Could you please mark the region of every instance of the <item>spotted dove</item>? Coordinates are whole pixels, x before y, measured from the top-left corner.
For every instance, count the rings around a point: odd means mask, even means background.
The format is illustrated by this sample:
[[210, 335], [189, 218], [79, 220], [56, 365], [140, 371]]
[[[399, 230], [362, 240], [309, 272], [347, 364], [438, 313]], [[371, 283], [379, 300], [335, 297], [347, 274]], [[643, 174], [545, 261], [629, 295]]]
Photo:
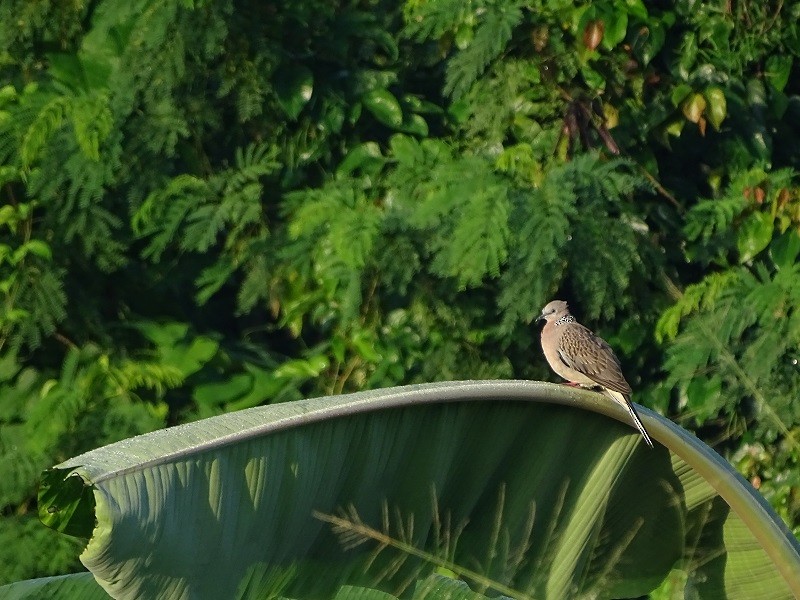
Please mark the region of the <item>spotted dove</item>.
[[553, 300], [544, 307], [537, 321], [546, 320], [541, 335], [541, 345], [547, 361], [554, 372], [572, 384], [590, 388], [598, 388], [625, 408], [630, 414], [635, 425], [648, 445], [652, 448], [653, 444], [630, 399], [632, 390], [622, 373], [620, 363], [613, 350], [606, 342], [576, 320], [570, 313], [566, 302], [559, 300]]

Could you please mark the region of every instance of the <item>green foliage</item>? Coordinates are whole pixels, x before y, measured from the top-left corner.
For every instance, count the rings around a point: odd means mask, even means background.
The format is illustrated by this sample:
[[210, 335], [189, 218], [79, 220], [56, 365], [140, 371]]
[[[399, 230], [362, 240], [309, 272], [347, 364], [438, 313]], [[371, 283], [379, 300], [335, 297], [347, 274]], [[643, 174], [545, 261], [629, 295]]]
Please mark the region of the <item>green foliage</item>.
[[529, 197], [521, 198], [517, 214], [513, 220], [519, 229], [515, 238], [515, 253], [502, 279], [506, 284], [499, 294], [499, 305], [505, 312], [504, 326], [510, 330], [521, 317], [529, 321], [536, 316], [565, 275], [569, 275], [577, 295], [583, 299], [585, 309], [590, 316], [613, 315], [616, 308], [624, 306], [625, 299], [617, 290], [627, 288], [634, 276], [645, 277], [658, 266], [647, 257], [646, 226], [638, 220], [628, 199], [639, 189], [648, 188], [646, 180], [632, 173], [628, 162], [619, 160], [604, 162], [589, 154], [546, 172], [540, 187], [532, 189]]
[[66, 298], [61, 281], [64, 272], [53, 264], [51, 247], [44, 240], [33, 238], [34, 203], [20, 203], [16, 205], [5, 205], [0, 210], [0, 294], [0, 350], [9, 344], [13, 351], [25, 344], [29, 347], [36, 347], [40, 345], [42, 337], [54, 333], [57, 324], [66, 317]]
[[[87, 450], [99, 443], [107, 443], [164, 426], [165, 405], [137, 403], [130, 393], [140, 385], [148, 369], [129, 361], [117, 366], [95, 348], [88, 348], [82, 351], [73, 350], [67, 356], [58, 378], [48, 378], [34, 368], [22, 366], [14, 353], [6, 352], [0, 364], [0, 391], [3, 401], [0, 417], [0, 470], [0, 504], [9, 514], [0, 527], [0, 538], [8, 540], [15, 539], [19, 543], [2, 547], [15, 556], [3, 562], [15, 568], [2, 571], [3, 582], [75, 568], [79, 541], [55, 540], [40, 531], [31, 531], [40, 526], [31, 498], [37, 483], [38, 471], [59, 456], [63, 457]], [[39, 551], [44, 544], [50, 549], [46, 554]]]
[[[798, 217], [787, 204], [797, 174], [791, 169], [783, 169], [768, 173], [759, 168], [739, 174], [731, 182], [721, 197], [700, 201], [689, 211], [685, 227], [688, 240], [695, 242], [690, 251], [693, 259], [725, 266], [729, 263], [750, 264], [754, 258], [770, 244], [775, 228], [781, 233], [798, 224]], [[730, 256], [735, 250], [739, 256]]]
[[799, 455], [796, 448], [792, 447], [785, 440], [780, 443], [778, 453], [762, 442], [748, 442], [743, 444], [732, 457], [733, 464], [768, 500], [785, 522], [795, 524], [793, 532], [796, 536], [800, 535], [800, 529], [797, 525], [800, 514], [800, 497], [797, 492], [800, 487], [798, 464]]
[[[240, 269], [252, 274], [251, 263], [259, 263], [269, 231], [261, 204], [263, 189], [262, 178], [272, 173], [279, 165], [273, 160], [276, 153], [264, 145], [251, 145], [244, 149], [236, 149], [234, 167], [222, 171], [206, 180], [190, 175], [179, 175], [169, 181], [163, 189], [152, 192], [132, 217], [132, 225], [137, 234], [150, 240], [142, 255], [157, 262], [174, 239], [179, 239], [178, 248], [186, 252], [206, 253], [211, 247], [219, 245], [222, 249], [218, 260], [200, 271], [195, 280], [196, 298], [199, 304], [204, 304]], [[240, 293], [240, 306], [250, 310], [258, 298], [247, 292], [243, 284]]]
[[800, 343], [800, 313], [796, 310], [800, 299], [800, 270], [797, 259], [800, 249], [797, 214], [792, 201], [797, 194], [797, 174], [789, 168], [769, 173], [755, 169], [734, 180], [720, 198], [699, 202], [687, 216], [686, 237], [694, 243], [687, 248], [687, 255], [717, 267], [687, 290], [661, 317], [656, 331], [662, 340], [672, 340], [667, 355], [668, 383], [678, 388], [687, 414], [701, 424], [719, 420], [727, 437], [743, 436], [754, 449], [765, 443], [777, 443], [776, 450], [769, 460], [738, 462], [749, 477], [756, 478], [790, 524], [796, 522], [798, 510], [789, 499], [795, 495], [799, 484], [785, 475], [786, 467], [771, 466], [793, 464], [798, 450], [792, 434], [800, 414], [797, 402], [800, 385], [797, 368], [797, 348]]
[[419, 144], [409, 138], [397, 136], [391, 140], [392, 155], [396, 162], [395, 167], [387, 182], [393, 208], [417, 238], [425, 239], [424, 258], [431, 257], [430, 270], [438, 276], [454, 278], [461, 289], [479, 285], [484, 277], [496, 277], [508, 254], [510, 191], [508, 183], [496, 173], [486, 157], [472, 156], [456, 157], [444, 143], [426, 141]]
[[[464, 95], [491, 62], [498, 57], [512, 37], [513, 29], [522, 21], [522, 2], [514, 3], [495, 2], [483, 7], [476, 8], [475, 14], [480, 14], [480, 23], [470, 33], [458, 32], [463, 36], [471, 38], [454, 58], [448, 64], [445, 81], [444, 92], [457, 99]], [[416, 18], [426, 19], [424, 15], [416, 15]]]
[[0, 522], [0, 558], [4, 566], [2, 577], [3, 583], [16, 582], [39, 574], [63, 572], [77, 572], [82, 568], [76, 557], [82, 550], [85, 543], [81, 540], [58, 534], [57, 532], [42, 526], [38, 518], [6, 516]]
[[[688, 213], [686, 227], [687, 237], [693, 244], [688, 247], [687, 255], [720, 268], [687, 288], [682, 297], [662, 315], [658, 329], [661, 340], [676, 338], [667, 365], [675, 382], [687, 385], [700, 373], [710, 374], [724, 385], [725, 397], [717, 397], [717, 403], [725, 403], [731, 413], [736, 413], [745, 398], [754, 398], [761, 404], [772, 401], [762, 390], [771, 389], [776, 399], [793, 396], [797, 382], [793, 376], [792, 354], [800, 337], [800, 322], [794, 308], [800, 296], [800, 287], [797, 283], [797, 257], [800, 252], [800, 236], [790, 198], [795, 193], [797, 176], [790, 168], [768, 174], [758, 169], [744, 174], [732, 182], [721, 198], [701, 201]], [[722, 406], [710, 406], [707, 399], [700, 420], [714, 415]], [[787, 416], [780, 411], [772, 414], [773, 426]], [[678, 327], [683, 319], [687, 322], [686, 330], [680, 333]]]

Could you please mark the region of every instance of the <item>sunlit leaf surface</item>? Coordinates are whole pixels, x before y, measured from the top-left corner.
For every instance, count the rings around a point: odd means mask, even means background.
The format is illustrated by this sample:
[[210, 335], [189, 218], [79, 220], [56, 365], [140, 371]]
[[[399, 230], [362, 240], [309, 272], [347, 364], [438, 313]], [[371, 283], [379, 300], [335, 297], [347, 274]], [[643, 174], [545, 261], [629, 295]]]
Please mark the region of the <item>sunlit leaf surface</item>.
[[[438, 571], [460, 578], [475, 593], [523, 598], [637, 597], [678, 581], [704, 598], [791, 598], [792, 572], [800, 563], [798, 545], [756, 493], [718, 456], [671, 423], [645, 410], [642, 418], [658, 443], [652, 451], [626, 422], [623, 411], [598, 394], [549, 384], [509, 382], [462, 382], [405, 387], [249, 409], [137, 437], [70, 459], [58, 469], [72, 469], [94, 488], [97, 525], [81, 560], [108, 592], [118, 598], [260, 598], [277, 593], [290, 598], [401, 595]], [[325, 516], [338, 519], [334, 528]]]

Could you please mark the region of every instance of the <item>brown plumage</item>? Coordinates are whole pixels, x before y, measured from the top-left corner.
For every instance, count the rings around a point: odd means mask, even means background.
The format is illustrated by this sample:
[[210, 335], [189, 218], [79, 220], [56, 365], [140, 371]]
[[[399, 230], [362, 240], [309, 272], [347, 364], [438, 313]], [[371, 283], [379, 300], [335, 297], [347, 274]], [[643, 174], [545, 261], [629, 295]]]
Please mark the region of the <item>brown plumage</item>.
[[606, 342], [576, 320], [570, 313], [566, 301], [554, 300], [544, 307], [537, 321], [544, 319], [546, 323], [542, 330], [541, 343], [545, 357], [553, 371], [568, 382], [590, 388], [602, 388], [603, 392], [627, 409], [635, 425], [649, 446], [654, 446], [630, 399], [632, 391], [622, 372], [620, 363], [613, 350]]

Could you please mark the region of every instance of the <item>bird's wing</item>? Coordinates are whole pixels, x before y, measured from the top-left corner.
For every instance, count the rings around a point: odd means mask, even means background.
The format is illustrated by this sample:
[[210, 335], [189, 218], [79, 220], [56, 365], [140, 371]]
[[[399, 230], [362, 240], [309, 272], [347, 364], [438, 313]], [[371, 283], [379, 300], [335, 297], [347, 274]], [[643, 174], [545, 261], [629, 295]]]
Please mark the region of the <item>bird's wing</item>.
[[558, 354], [561, 360], [571, 368], [581, 373], [599, 385], [628, 396], [633, 392], [622, 373], [619, 361], [611, 347], [587, 328], [577, 323], [571, 323], [564, 331], [560, 339]]

